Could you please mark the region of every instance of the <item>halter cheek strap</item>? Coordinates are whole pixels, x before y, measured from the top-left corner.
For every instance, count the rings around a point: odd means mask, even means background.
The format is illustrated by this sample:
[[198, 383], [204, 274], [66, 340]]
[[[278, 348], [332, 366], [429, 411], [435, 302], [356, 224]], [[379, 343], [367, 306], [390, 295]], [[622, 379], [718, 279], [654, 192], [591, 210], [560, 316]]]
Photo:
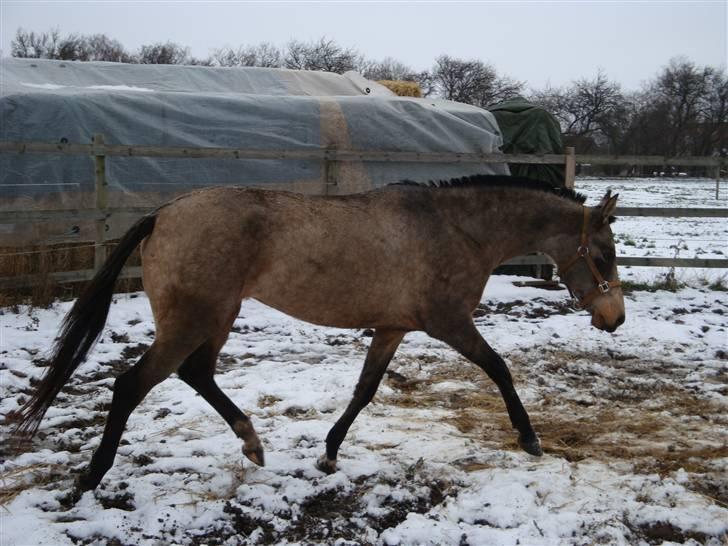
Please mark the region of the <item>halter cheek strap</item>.
[[579, 300], [577, 297], [577, 307], [582, 309], [587, 307], [591, 302], [599, 296], [608, 292], [613, 288], [621, 286], [621, 281], [606, 281], [599, 271], [590, 254], [589, 245], [588, 229], [589, 221], [589, 209], [583, 206], [583, 223], [581, 233], [580, 245], [577, 249], [576, 254], [566, 263], [558, 266], [559, 275], [563, 277], [579, 260], [584, 259], [588, 266], [597, 285], [596, 287]]

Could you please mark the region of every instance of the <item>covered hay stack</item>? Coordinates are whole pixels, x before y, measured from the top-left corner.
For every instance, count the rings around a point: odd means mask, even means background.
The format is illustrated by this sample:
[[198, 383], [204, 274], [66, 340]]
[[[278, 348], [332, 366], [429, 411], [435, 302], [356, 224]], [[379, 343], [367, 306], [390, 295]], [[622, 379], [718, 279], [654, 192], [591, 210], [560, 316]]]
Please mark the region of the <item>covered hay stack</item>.
[[422, 98], [421, 88], [417, 82], [410, 81], [390, 80], [379, 80], [378, 83], [386, 87], [399, 96]]

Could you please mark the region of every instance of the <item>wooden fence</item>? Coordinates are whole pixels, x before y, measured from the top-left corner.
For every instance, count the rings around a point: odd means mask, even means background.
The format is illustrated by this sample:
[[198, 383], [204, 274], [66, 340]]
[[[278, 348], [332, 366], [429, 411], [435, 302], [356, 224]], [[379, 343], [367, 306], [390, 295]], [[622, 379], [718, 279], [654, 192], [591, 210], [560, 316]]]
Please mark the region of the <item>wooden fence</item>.
[[715, 178], [715, 200], [719, 199], [720, 191], [721, 170], [724, 170], [728, 161], [728, 158], [715, 157], [685, 156], [677, 157], [655, 156], [646, 156], [616, 155], [612, 156], [606, 155], [593, 155], [585, 154], [579, 156], [579, 164], [586, 164], [628, 166], [660, 166], [705, 167], [713, 169]]
[[[567, 148], [565, 154], [502, 154], [340, 150], [319, 148], [307, 150], [259, 150], [228, 148], [165, 147], [106, 144], [103, 135], [97, 134], [91, 144], [0, 141], [0, 153], [93, 156], [95, 167], [95, 207], [88, 209], [58, 210], [28, 210], [0, 211], [0, 224], [15, 224], [33, 222], [94, 220], [96, 229], [93, 242], [95, 269], [49, 273], [50, 278], [59, 283], [84, 281], [90, 279], [105, 259], [107, 221], [115, 215], [126, 214], [142, 215], [154, 209], [145, 207], [115, 207], [109, 202], [106, 175], [106, 157], [140, 157], [281, 160], [318, 160], [323, 162], [326, 184], [336, 185], [337, 163], [342, 161], [395, 162], [547, 164], [564, 166], [566, 187], [573, 187], [577, 161], [574, 148]], [[721, 168], [725, 159], [705, 157], [668, 158], [659, 156], [589, 156], [579, 156], [579, 162], [595, 164], [704, 166], [716, 168], [716, 199], [719, 189]], [[694, 217], [728, 217], [728, 209], [712, 208], [700, 209], [623, 207], [617, 210], [619, 216]], [[618, 257], [618, 264], [669, 267], [703, 267], [728, 268], [728, 259], [698, 259]], [[21, 275], [13, 277], [0, 278], [0, 290], [35, 284], [42, 279], [37, 275]], [[531, 256], [512, 260], [509, 264], [548, 264], [544, 257]], [[134, 278], [141, 276], [141, 267], [127, 267], [121, 278]], [[76, 237], [73, 242], [84, 242]]]

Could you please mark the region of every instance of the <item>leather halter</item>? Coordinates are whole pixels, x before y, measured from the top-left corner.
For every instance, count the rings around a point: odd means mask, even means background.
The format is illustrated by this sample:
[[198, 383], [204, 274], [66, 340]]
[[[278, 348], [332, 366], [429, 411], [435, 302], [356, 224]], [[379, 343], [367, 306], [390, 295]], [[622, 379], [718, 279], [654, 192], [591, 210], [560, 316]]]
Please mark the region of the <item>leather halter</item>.
[[576, 301], [576, 307], [582, 309], [586, 308], [591, 302], [599, 296], [607, 293], [613, 288], [621, 286], [621, 281], [606, 281], [598, 270], [590, 253], [589, 246], [588, 226], [589, 224], [589, 208], [583, 207], [584, 216], [581, 234], [580, 246], [578, 247], [575, 255], [569, 261], [562, 265], [558, 265], [558, 270], [559, 274], [562, 278], [580, 259], [584, 259], [590, 269], [597, 286], [580, 299], [572, 293]]

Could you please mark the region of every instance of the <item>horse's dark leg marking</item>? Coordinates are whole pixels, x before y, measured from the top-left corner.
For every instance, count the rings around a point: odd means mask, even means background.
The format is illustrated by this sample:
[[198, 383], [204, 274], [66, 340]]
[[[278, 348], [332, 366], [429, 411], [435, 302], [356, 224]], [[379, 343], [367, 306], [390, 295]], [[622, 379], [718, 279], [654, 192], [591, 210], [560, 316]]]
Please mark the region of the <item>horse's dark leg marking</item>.
[[375, 394], [387, 367], [406, 332], [402, 331], [376, 330], [367, 354], [364, 365], [354, 392], [353, 398], [342, 415], [329, 432], [326, 439], [326, 454], [321, 457], [317, 464], [318, 468], [327, 473], [333, 473], [336, 469], [336, 461], [338, 450], [346, 435], [351, 425], [361, 410], [371, 401]]
[[134, 367], [120, 375], [114, 382], [113, 396], [102, 439], [94, 454], [88, 467], [76, 482], [76, 488], [79, 495], [83, 491], [95, 489], [113, 463], [118, 446], [128, 418], [134, 409], [141, 401], [146, 393], [140, 387], [138, 379], [139, 368], [147, 359], [147, 353], [145, 353]]
[[77, 499], [84, 491], [96, 488], [113, 463], [119, 443], [129, 417], [133, 411], [153, 387], [168, 377], [185, 355], [180, 356], [180, 351], [185, 351], [183, 344], [179, 343], [176, 349], [165, 348], [155, 341], [134, 366], [115, 379], [113, 396], [102, 439], [92, 458], [89, 467], [77, 480], [75, 490], [71, 495]]
[[189, 385], [209, 403], [223, 418], [229, 425], [238, 437], [242, 439], [244, 443], [243, 452], [246, 457], [259, 466], [264, 466], [264, 453], [258, 437], [249, 418], [239, 409], [219, 387], [214, 379], [214, 374], [217, 357], [227, 337], [227, 331], [224, 336], [209, 340], [188, 357], [177, 372], [180, 379]]
[[449, 328], [430, 333], [434, 337], [444, 341], [487, 373], [498, 387], [504, 400], [513, 427], [519, 431], [519, 445], [530, 454], [538, 456], [543, 454], [538, 438], [532, 427], [528, 414], [522, 404], [513, 384], [512, 377], [504, 361], [486, 342], [469, 318], [457, 322], [457, 327]]

